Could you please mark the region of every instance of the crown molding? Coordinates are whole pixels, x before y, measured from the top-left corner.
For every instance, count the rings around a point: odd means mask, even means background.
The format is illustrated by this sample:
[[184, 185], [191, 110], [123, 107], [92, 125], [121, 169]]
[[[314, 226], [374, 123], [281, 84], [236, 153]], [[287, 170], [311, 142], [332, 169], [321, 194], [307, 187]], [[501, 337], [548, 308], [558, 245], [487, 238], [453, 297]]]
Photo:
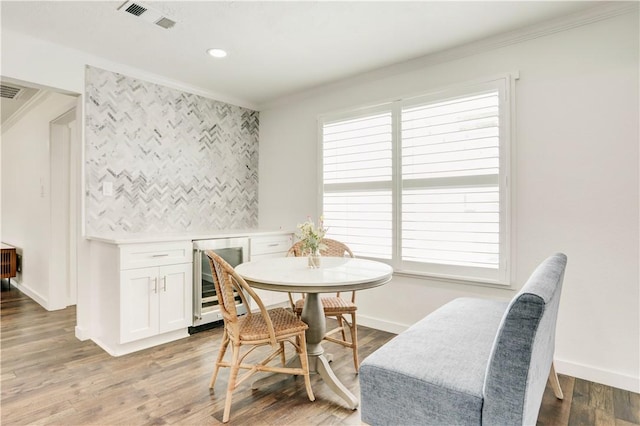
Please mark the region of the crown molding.
[[334, 90], [415, 70], [497, 49], [535, 39], [615, 17], [621, 15], [638, 11], [640, 3], [633, 1], [611, 1], [576, 13], [552, 19], [516, 30], [492, 36], [459, 46], [415, 58], [355, 75], [278, 98], [258, 105], [260, 111], [282, 106], [324, 93], [328, 90]]
[[121, 63], [117, 63], [100, 57], [92, 56], [92, 58], [86, 62], [85, 67], [89, 66], [101, 69], [150, 83], [160, 85], [172, 89], [192, 94], [216, 101], [229, 104], [256, 111], [258, 110], [258, 105], [247, 100], [204, 89], [176, 80], [172, 79]]

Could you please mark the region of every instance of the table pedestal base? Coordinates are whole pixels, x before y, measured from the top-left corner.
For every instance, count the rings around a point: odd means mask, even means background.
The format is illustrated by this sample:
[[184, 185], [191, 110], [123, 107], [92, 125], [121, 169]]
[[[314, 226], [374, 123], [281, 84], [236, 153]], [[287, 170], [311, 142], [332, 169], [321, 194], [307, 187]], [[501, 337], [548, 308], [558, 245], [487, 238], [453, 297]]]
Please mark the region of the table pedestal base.
[[[342, 398], [352, 410], [356, 410], [359, 406], [359, 402], [355, 396], [341, 383], [329, 365], [329, 360], [323, 355], [309, 356], [309, 361], [310, 375], [318, 374], [332, 391]], [[259, 379], [252, 383], [252, 389], [258, 389], [262, 387], [267, 387], [271, 385], [287, 378], [285, 375], [274, 373]], [[287, 367], [300, 368], [300, 361], [298, 355], [287, 362]]]
[[[323, 380], [329, 387], [335, 393], [347, 402], [348, 407], [355, 411], [358, 408], [359, 402], [355, 396], [340, 382], [331, 368], [327, 359], [323, 354], [315, 357], [315, 373], [319, 374]], [[310, 356], [310, 364], [313, 362]]]
[[[355, 396], [341, 383], [331, 368], [329, 364], [331, 360], [331, 355], [325, 354], [321, 343], [326, 331], [326, 321], [319, 294], [315, 293], [309, 293], [306, 297], [301, 319], [310, 326], [305, 335], [307, 346], [310, 374], [318, 374], [334, 393], [344, 399], [348, 406], [353, 410], [357, 409], [359, 402]], [[256, 389], [263, 386], [267, 386], [283, 379], [283, 375], [275, 374], [255, 381], [252, 385], [252, 389]], [[300, 367], [300, 361], [298, 355], [287, 363], [287, 365]]]

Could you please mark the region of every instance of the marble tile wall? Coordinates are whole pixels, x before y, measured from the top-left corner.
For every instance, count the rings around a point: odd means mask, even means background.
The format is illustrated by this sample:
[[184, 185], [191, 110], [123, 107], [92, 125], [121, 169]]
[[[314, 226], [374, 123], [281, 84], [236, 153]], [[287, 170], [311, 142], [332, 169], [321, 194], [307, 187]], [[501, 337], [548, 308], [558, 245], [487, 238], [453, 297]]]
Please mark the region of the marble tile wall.
[[[160, 233], [251, 228], [258, 227], [258, 156], [259, 112], [206, 98], [90, 66], [86, 69], [85, 126], [86, 231], [88, 235], [108, 236], [125, 233]], [[113, 187], [113, 195], [105, 195], [102, 188], [105, 183]]]

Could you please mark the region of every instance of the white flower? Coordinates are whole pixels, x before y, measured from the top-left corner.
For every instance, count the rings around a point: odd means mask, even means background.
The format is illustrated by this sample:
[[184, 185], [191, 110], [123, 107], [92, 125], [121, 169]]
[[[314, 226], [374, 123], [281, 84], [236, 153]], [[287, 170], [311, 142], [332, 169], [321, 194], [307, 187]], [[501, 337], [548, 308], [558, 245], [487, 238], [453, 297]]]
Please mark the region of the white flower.
[[298, 236], [302, 242], [303, 250], [310, 253], [314, 253], [321, 250], [326, 249], [326, 245], [321, 242], [326, 234], [327, 230], [323, 225], [323, 216], [320, 216], [319, 224], [317, 227], [311, 218], [309, 216], [307, 221], [297, 226], [299, 232]]

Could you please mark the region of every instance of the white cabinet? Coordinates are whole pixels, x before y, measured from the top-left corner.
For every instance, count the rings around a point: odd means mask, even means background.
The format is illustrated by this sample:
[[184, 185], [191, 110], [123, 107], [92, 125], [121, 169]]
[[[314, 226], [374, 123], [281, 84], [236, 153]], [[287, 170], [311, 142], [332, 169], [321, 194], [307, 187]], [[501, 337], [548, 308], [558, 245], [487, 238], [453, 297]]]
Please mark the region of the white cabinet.
[[[89, 253], [90, 275], [85, 289], [91, 305], [87, 336], [111, 355], [118, 356], [188, 337], [188, 328], [194, 325], [193, 311], [194, 305], [193, 283], [194, 249], [193, 240], [205, 240], [225, 238], [249, 238], [248, 258], [252, 260], [286, 255], [293, 242], [293, 233], [285, 231], [249, 232], [244, 231], [207, 235], [186, 235], [159, 240], [154, 237], [134, 236], [115, 239], [95, 237], [90, 237]], [[287, 293], [256, 290], [266, 306], [288, 305]]]
[[190, 263], [156, 267], [140, 268], [121, 271], [120, 288], [121, 299], [120, 322], [120, 344], [191, 326], [192, 320], [192, 267]]
[[[250, 237], [250, 260], [255, 260], [273, 257], [284, 257], [293, 243], [293, 234], [289, 233], [286, 234]], [[270, 291], [258, 289], [254, 289], [265, 305], [266, 306], [271, 306], [279, 304], [288, 303], [288, 298], [287, 293]], [[252, 310], [256, 307], [252, 305]]]
[[122, 355], [188, 336], [188, 327], [192, 325], [193, 315], [193, 254], [191, 241], [124, 244], [110, 244], [96, 241], [92, 241], [93, 282], [95, 293], [92, 329], [92, 339], [112, 355]]
[[192, 326], [192, 260], [190, 243], [158, 243], [156, 244], [140, 244], [124, 246], [120, 251], [121, 266], [120, 279], [120, 344]]

